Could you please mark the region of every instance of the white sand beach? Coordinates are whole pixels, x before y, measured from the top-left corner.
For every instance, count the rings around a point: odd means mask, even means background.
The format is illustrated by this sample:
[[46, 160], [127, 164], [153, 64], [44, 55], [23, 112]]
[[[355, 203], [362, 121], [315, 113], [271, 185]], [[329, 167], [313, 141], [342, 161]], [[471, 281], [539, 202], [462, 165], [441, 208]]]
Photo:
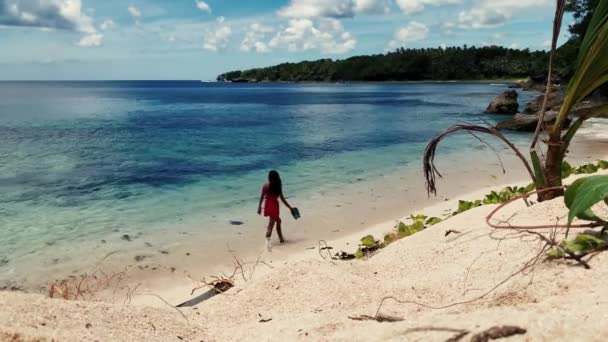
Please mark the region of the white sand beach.
[[[485, 205], [450, 218], [421, 232], [393, 243], [370, 257], [351, 261], [339, 261], [321, 257], [316, 240], [309, 239], [285, 249], [278, 247], [271, 253], [253, 252], [240, 254], [236, 250], [232, 252], [243, 265], [236, 270], [226, 262], [208, 271], [206, 279], [234, 272], [235, 287], [194, 307], [177, 309], [170, 307], [188, 299], [195, 283], [177, 276], [164, 278], [139, 287], [128, 300], [114, 300], [116, 304], [48, 299], [44, 295], [7, 292], [0, 292], [0, 339], [14, 341], [64, 340], [161, 341], [314, 340], [375, 341], [394, 340], [445, 341], [461, 330], [469, 332], [462, 340], [469, 340], [474, 334], [495, 326], [511, 325], [525, 329], [527, 333], [511, 338], [515, 341], [566, 340], [603, 341], [608, 334], [608, 300], [603, 292], [605, 279], [608, 275], [607, 256], [604, 252], [587, 258], [591, 269], [585, 269], [573, 261], [545, 261], [540, 249], [545, 245], [537, 236], [519, 231], [490, 229], [484, 219], [496, 205]], [[564, 222], [567, 213], [562, 198], [528, 207], [518, 201], [500, 213], [501, 218], [519, 225]], [[373, 234], [377, 239], [393, 230], [398, 216], [348, 235], [325, 239], [332, 253], [342, 250], [353, 253], [362, 235]], [[443, 217], [456, 207], [459, 199], [473, 200], [501, 186], [481, 186], [474, 191], [439, 200], [430, 205], [401, 215], [415, 213]], [[589, 157], [607, 151], [608, 141], [597, 137], [590, 143], [582, 134], [573, 146], [578, 156]], [[360, 321], [351, 319], [362, 315], [375, 316], [383, 299], [388, 297], [378, 313], [401, 319], [397, 322]], [[445, 194], [444, 184], [455, 184], [447, 174], [439, 189], [440, 194]], [[459, 232], [445, 236], [448, 229]], [[199, 289], [192, 297], [206, 290]]]

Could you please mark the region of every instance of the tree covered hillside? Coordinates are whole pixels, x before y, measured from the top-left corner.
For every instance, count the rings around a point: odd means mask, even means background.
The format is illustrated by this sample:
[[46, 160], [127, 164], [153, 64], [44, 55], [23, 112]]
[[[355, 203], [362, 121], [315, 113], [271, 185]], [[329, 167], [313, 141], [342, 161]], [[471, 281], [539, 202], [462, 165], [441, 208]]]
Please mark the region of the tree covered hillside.
[[[531, 75], [541, 75], [546, 72], [548, 54], [544, 51], [519, 50], [496, 46], [482, 47], [465, 47], [410, 49], [401, 48], [389, 53], [369, 56], [357, 56], [342, 60], [323, 59], [296, 63], [286, 63], [264, 68], [229, 72], [218, 76], [218, 80], [231, 81], [241, 79], [252, 81], [383, 81], [452, 80], [491, 79], [525, 77]], [[560, 66], [558, 61], [557, 70], [563, 69], [567, 64]]]

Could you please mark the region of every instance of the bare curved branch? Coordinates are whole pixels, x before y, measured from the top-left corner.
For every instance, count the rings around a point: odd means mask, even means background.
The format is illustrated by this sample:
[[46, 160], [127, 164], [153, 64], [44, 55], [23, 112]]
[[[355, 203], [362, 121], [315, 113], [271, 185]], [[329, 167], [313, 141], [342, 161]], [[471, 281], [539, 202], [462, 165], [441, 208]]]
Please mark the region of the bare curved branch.
[[514, 144], [509, 141], [506, 137], [495, 128], [490, 126], [487, 127], [475, 125], [454, 125], [444, 131], [431, 140], [425, 149], [423, 161], [423, 165], [427, 192], [430, 196], [431, 193], [437, 195], [436, 182], [436, 177], [442, 177], [441, 173], [436, 169], [434, 162], [437, 147], [442, 140], [448, 135], [461, 131], [489, 134], [503, 141], [516, 155], [522, 162], [527, 170], [532, 180], [536, 180], [535, 176], [527, 160], [517, 148]]

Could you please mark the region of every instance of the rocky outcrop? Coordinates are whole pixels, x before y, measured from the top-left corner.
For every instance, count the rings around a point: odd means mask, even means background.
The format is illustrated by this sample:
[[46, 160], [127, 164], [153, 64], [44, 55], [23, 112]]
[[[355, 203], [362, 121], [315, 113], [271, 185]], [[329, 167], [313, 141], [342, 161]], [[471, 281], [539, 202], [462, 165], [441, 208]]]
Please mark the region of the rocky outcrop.
[[[511, 119], [500, 122], [495, 127], [500, 130], [508, 130], [530, 132], [534, 132], [536, 128], [538, 121], [539, 116], [535, 114], [533, 115], [518, 113]], [[558, 111], [550, 111], [545, 113], [544, 122], [549, 125], [554, 124], [557, 117]], [[570, 119], [569, 118], [566, 127], [568, 127], [570, 123]]]
[[[547, 102], [546, 109], [548, 111], [558, 111], [561, 107], [562, 104], [565, 97], [565, 89], [560, 89], [551, 92]], [[540, 113], [544, 99], [545, 95], [540, 95], [535, 98], [529, 103], [525, 106], [523, 113], [526, 114], [533, 114]]]
[[513, 114], [517, 113], [519, 106], [518, 101], [517, 103], [518, 94], [515, 90], [506, 91], [494, 98], [484, 113], [491, 114]]

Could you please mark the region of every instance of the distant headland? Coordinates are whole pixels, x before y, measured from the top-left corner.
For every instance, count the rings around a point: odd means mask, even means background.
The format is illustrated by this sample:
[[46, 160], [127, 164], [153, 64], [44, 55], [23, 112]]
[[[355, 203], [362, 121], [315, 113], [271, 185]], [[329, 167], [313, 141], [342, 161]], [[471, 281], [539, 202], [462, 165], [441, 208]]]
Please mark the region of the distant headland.
[[[465, 45], [461, 47], [446, 47], [411, 49], [402, 48], [383, 54], [356, 56], [341, 60], [323, 59], [293, 63], [285, 63], [267, 67], [226, 72], [217, 77], [217, 81], [236, 82], [365, 82], [422, 81], [474, 80], [518, 79], [545, 74], [549, 56], [548, 51], [524, 49], [514, 49], [500, 46], [470, 47]], [[573, 58], [572, 47], [567, 42], [557, 52], [557, 57], [554, 69], [558, 75], [567, 75]]]

